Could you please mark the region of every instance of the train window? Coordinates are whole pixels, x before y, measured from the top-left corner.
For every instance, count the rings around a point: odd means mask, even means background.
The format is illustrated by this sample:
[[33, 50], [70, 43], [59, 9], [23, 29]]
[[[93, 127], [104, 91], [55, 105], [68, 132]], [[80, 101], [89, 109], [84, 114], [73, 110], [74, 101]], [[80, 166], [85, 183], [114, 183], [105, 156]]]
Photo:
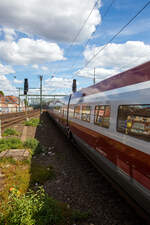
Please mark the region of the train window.
[[67, 117], [67, 106], [63, 106], [62, 108], [63, 112], [63, 117]]
[[95, 124], [100, 126], [102, 127], [109, 128], [110, 118], [110, 106], [106, 105], [96, 105], [95, 108], [94, 118], [94, 122]]
[[150, 141], [150, 105], [122, 105], [118, 107], [118, 112], [117, 131], [123, 133], [124, 133], [128, 135], [133, 136], [140, 139], [147, 141]]
[[59, 112], [60, 114], [60, 106], [55, 106], [54, 108], [54, 112], [58, 114]]
[[60, 109], [60, 115], [63, 116], [64, 115], [64, 111], [62, 106]]
[[82, 105], [82, 113], [81, 118], [83, 121], [90, 122], [91, 108], [91, 107], [86, 105]]
[[74, 108], [74, 118], [76, 119], [80, 119], [80, 105], [76, 106]]
[[71, 105], [69, 107], [69, 118], [73, 118], [74, 116], [74, 107], [75, 106]]

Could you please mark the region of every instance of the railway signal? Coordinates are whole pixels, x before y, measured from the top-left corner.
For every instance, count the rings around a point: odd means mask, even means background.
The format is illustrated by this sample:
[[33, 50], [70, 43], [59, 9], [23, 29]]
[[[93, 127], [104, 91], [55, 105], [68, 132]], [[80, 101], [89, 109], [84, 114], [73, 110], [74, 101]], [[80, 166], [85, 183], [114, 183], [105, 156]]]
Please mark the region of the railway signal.
[[26, 77], [24, 80], [24, 95], [27, 95], [28, 89], [28, 79]]
[[72, 90], [74, 94], [77, 90], [76, 79], [73, 79]]
[[28, 80], [26, 77], [24, 80], [24, 95], [26, 95], [25, 104], [25, 110], [26, 120], [28, 120], [27, 113], [27, 99], [28, 85]]

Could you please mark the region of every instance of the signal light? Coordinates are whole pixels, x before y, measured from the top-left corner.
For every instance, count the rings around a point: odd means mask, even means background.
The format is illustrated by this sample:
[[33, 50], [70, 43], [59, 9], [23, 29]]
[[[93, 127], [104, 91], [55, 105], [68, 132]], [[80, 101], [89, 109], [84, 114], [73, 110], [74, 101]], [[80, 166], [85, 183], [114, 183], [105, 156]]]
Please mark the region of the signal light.
[[72, 89], [73, 93], [75, 93], [77, 88], [76, 83], [76, 79], [73, 79]]
[[28, 89], [28, 79], [24, 79], [24, 95], [27, 95]]

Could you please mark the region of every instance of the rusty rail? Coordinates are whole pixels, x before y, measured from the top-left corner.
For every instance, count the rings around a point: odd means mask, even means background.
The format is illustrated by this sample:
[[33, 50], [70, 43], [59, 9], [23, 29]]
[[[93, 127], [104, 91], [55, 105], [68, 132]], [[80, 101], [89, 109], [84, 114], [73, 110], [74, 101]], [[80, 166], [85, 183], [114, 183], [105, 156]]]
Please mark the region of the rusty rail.
[[[26, 117], [25, 112], [20, 112], [22, 113], [15, 113], [11, 114], [11, 117], [9, 113], [8, 116], [9, 114], [8, 118], [6, 113], [5, 116], [3, 114], [3, 118], [0, 118], [1, 120], [1, 126], [2, 130], [12, 125], [21, 121], [25, 120]], [[40, 111], [39, 110], [35, 110], [33, 111], [28, 111], [28, 117], [30, 117], [40, 114]]]

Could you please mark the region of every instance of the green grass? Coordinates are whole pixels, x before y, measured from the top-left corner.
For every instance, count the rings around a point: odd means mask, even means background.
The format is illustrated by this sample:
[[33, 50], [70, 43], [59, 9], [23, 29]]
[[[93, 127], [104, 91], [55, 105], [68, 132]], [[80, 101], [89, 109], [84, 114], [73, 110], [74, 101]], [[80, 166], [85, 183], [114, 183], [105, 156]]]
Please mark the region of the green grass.
[[[87, 213], [83, 213], [77, 210], [73, 210], [65, 204], [57, 201], [47, 195], [42, 187], [34, 188], [37, 191], [29, 190], [29, 186], [33, 188], [36, 182], [39, 185], [44, 184], [48, 180], [54, 179], [56, 175], [54, 169], [49, 165], [42, 165], [36, 161], [24, 160], [26, 161], [15, 161], [11, 158], [7, 159], [0, 159], [0, 167], [4, 175], [5, 173], [5, 184], [4, 188], [0, 194], [0, 224], [3, 225], [70, 225], [79, 221], [84, 221], [88, 218], [89, 214]], [[0, 152], [5, 148], [7, 149], [12, 148], [22, 148], [22, 147], [31, 149], [33, 155], [35, 154], [46, 151], [45, 150], [36, 139], [28, 139], [26, 142], [22, 143], [20, 139], [16, 138], [4, 138], [0, 140]]]
[[27, 139], [24, 143], [24, 148], [26, 149], [30, 149], [31, 151], [31, 153], [32, 155], [37, 154], [41, 154], [39, 153], [44, 152], [44, 147], [41, 145], [40, 144], [38, 140], [34, 138], [31, 138]]
[[18, 136], [21, 134], [19, 132], [12, 128], [6, 128], [8, 129], [4, 129], [6, 130], [4, 131], [2, 136]]
[[16, 137], [11, 137], [7, 138], [4, 138], [0, 139], [0, 152], [5, 151], [3, 150], [14, 149], [23, 149], [21, 148], [30, 149], [31, 151], [32, 156], [34, 154], [38, 154], [42, 152], [44, 152], [44, 147], [41, 146], [39, 142], [39, 141], [34, 138], [27, 139], [24, 143], [18, 138]]
[[[0, 193], [0, 202], [4, 202], [7, 205], [9, 201], [9, 189], [14, 186], [18, 188], [17, 189], [21, 191], [21, 193], [25, 193], [27, 190], [29, 186], [30, 180], [30, 166], [28, 162], [24, 161], [14, 160], [12, 158], [9, 158], [5, 159], [1, 159], [0, 162], [0, 167], [2, 172], [5, 176], [4, 183], [5, 185]], [[2, 210], [1, 208], [0, 212], [0, 214]]]
[[35, 151], [39, 144], [39, 141], [37, 139], [33, 138], [31, 138], [27, 139], [24, 143], [24, 147], [27, 149], [31, 149], [32, 150], [32, 154], [34, 154]]
[[23, 144], [20, 139], [15, 137], [10, 137], [12, 138], [4, 138], [0, 139], [0, 152], [1, 152], [8, 149], [18, 149], [23, 148]]
[[0, 218], [0, 224], [11, 225], [69, 225], [76, 221], [82, 220], [87, 218], [89, 214], [83, 213], [78, 212], [80, 211], [74, 211], [70, 209], [68, 209], [67, 205], [66, 205], [55, 200], [47, 195], [42, 187], [38, 187], [40, 188], [35, 192], [31, 190], [29, 191], [25, 194], [20, 195], [20, 192], [16, 189], [14, 187], [9, 196], [9, 202], [6, 206], [4, 202], [2, 202]]
[[55, 173], [53, 168], [51, 167], [53, 166], [40, 165], [40, 164], [36, 162], [32, 162], [31, 167], [31, 176], [30, 181], [31, 185], [35, 185], [33, 184], [37, 183], [41, 185], [48, 180], [50, 180], [54, 178], [55, 178]]
[[24, 122], [25, 126], [30, 126], [37, 127], [38, 126], [40, 122], [39, 118], [31, 118], [30, 120], [26, 121], [25, 120], [25, 124]]
[[0, 165], [3, 164], [12, 164], [16, 165], [17, 164], [16, 160], [11, 157], [6, 157], [8, 158], [0, 158]]

